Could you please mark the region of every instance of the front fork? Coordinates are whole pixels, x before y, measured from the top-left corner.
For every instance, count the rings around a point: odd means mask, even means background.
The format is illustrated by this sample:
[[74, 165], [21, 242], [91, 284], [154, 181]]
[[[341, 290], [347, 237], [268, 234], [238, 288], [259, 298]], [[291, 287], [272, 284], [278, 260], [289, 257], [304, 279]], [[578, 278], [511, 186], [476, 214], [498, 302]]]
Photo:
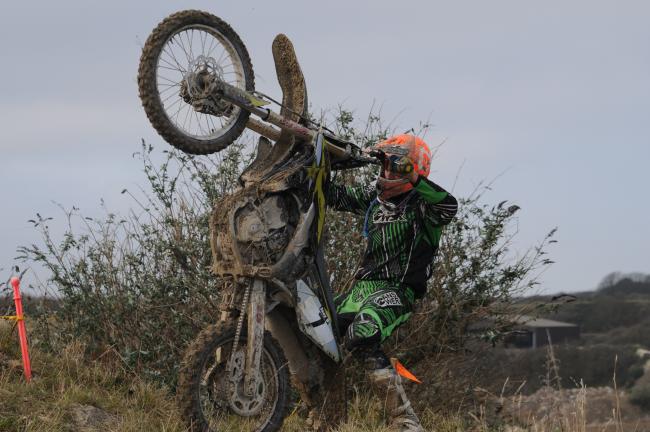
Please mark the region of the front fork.
[[265, 301], [266, 297], [265, 282], [260, 279], [254, 279], [251, 290], [247, 313], [248, 315], [248, 325], [244, 382], [244, 389], [247, 395], [251, 396], [256, 392], [257, 380], [261, 372], [261, 359], [265, 329], [265, 322], [266, 308]]
[[[240, 388], [242, 372], [243, 374], [243, 393], [251, 398], [255, 393], [256, 388], [261, 369], [261, 358], [263, 347], [263, 341], [265, 329], [266, 299], [266, 283], [260, 279], [254, 279], [248, 283], [239, 307], [234, 307], [233, 302], [237, 301], [236, 291], [238, 288], [236, 284], [231, 285], [230, 300], [223, 304], [221, 320], [226, 321], [230, 320], [233, 309], [239, 309], [239, 316], [235, 333], [235, 337], [227, 367], [231, 383]], [[240, 353], [240, 336], [243, 325], [247, 325], [247, 334], [245, 355], [243, 360]], [[242, 359], [244, 364], [241, 368]], [[247, 318], [246, 323], [243, 321]]]
[[[195, 83], [195, 87], [205, 89], [199, 100], [209, 98], [217, 103], [225, 101], [251, 113], [265, 122], [249, 118], [246, 127], [274, 141], [278, 141], [280, 137], [279, 131], [267, 125], [269, 123], [289, 132], [307, 142], [312, 142], [318, 132], [304, 126], [299, 123], [263, 107], [267, 103], [253, 94], [225, 82], [216, 77], [212, 77], [207, 80], [207, 85], [201, 81], [205, 78], [200, 78], [196, 73], [186, 77], [186, 81]], [[327, 151], [338, 157], [345, 159], [351, 155], [352, 150], [349, 144], [344, 147], [340, 147], [325, 140]]]

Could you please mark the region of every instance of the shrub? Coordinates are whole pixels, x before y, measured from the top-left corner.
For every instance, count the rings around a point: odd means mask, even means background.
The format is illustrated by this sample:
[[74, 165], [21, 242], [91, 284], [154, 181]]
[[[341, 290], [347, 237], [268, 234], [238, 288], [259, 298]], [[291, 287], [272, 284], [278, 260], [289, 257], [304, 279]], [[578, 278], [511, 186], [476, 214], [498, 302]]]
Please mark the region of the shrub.
[[[149, 184], [140, 194], [122, 191], [133, 199], [135, 207], [126, 217], [107, 211], [103, 219], [84, 218], [74, 207], [65, 213], [70, 226], [61, 239], [54, 239], [49, 229], [50, 218], [38, 216], [33, 222], [42, 235], [43, 243], [20, 248], [23, 260], [41, 265], [49, 271], [48, 289], [61, 297], [56, 322], [45, 321], [41, 334], [59, 335], [63, 342], [79, 338], [87, 343], [91, 354], [100, 355], [108, 351], [117, 352], [127, 367], [173, 385], [180, 356], [187, 342], [207, 323], [216, 319], [220, 282], [210, 272], [211, 254], [209, 246], [208, 218], [213, 205], [237, 185], [237, 178], [248, 157], [243, 143], [236, 143], [215, 157], [192, 157], [173, 150], [164, 152], [162, 163], [154, 163], [152, 146], [143, 144], [139, 157]], [[514, 224], [517, 205], [485, 205], [483, 195], [491, 186], [487, 185], [460, 201], [460, 210], [456, 219], [446, 230], [429, 292], [421, 302], [415, 318], [402, 328], [391, 342], [390, 349], [411, 363], [425, 368], [433, 361], [443, 364], [458, 364], [469, 338], [466, 332], [470, 324], [490, 316], [494, 323], [481, 335], [492, 342], [509, 330], [510, 320], [519, 306], [512, 307], [513, 296], [535, 286], [537, 270], [552, 263], [546, 256], [545, 247], [552, 242], [553, 230], [529, 253], [517, 259], [508, 254], [510, 243], [516, 232]], [[360, 222], [338, 212], [330, 212], [327, 257], [332, 275], [340, 288], [353, 272], [363, 244], [360, 234]], [[382, 125], [379, 117], [371, 113], [365, 125], [355, 126], [353, 114], [341, 109], [332, 127], [344, 136], [364, 146], [388, 135], [392, 131]], [[338, 180], [353, 183], [373, 183], [375, 174], [372, 168], [368, 167], [338, 174]], [[458, 374], [460, 394], [469, 386], [463, 374]], [[56, 349], [56, 340], [45, 335], [40, 341]], [[442, 366], [434, 371], [444, 375], [446, 369]], [[476, 363], [466, 363], [469, 368], [476, 368]]]
[[43, 243], [19, 248], [23, 260], [43, 266], [50, 273], [45, 292], [53, 293], [60, 298], [55, 320], [42, 321], [34, 339], [44, 347], [57, 348], [55, 337], [66, 343], [73, 339], [81, 339], [94, 356], [110, 351], [118, 352], [127, 367], [168, 383], [174, 382], [180, 356], [185, 345], [207, 322], [214, 321], [217, 313], [219, 282], [210, 272], [211, 257], [208, 220], [213, 203], [236, 185], [238, 172], [244, 162], [243, 143], [234, 144], [222, 155], [210, 158], [196, 158], [174, 150], [163, 152], [163, 162], [154, 163], [152, 146], [143, 143], [141, 152], [135, 155], [141, 163], [150, 187], [139, 196], [125, 189], [121, 193], [130, 195], [136, 207], [126, 216], [120, 216], [107, 210], [104, 219], [84, 218], [75, 207], [65, 212], [68, 228], [61, 239], [54, 239], [49, 228], [50, 219], [38, 215], [33, 224], [41, 232]]
[[646, 411], [650, 411], [650, 384], [645, 384], [641, 386], [635, 386], [630, 392], [629, 398], [632, 403], [640, 407]]

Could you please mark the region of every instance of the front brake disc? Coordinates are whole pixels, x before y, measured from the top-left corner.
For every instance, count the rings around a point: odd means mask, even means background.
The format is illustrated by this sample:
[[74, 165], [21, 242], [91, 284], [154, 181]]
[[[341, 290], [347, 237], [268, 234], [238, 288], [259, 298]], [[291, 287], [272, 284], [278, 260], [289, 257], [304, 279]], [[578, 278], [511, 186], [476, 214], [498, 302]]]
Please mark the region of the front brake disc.
[[229, 404], [231, 409], [237, 414], [244, 417], [248, 417], [256, 415], [262, 410], [266, 392], [266, 385], [259, 371], [255, 371], [255, 383], [253, 395], [246, 395], [244, 381], [245, 355], [244, 350], [239, 350], [231, 359], [232, 363], [231, 367], [226, 369], [232, 370], [229, 377], [230, 386], [229, 387]]

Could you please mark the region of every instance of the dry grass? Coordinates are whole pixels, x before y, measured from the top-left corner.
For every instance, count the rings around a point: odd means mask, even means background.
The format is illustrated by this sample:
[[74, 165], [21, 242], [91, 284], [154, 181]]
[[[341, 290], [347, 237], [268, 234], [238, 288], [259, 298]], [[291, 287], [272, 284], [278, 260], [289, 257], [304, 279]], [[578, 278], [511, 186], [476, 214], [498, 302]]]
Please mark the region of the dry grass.
[[9, 432], [48, 431], [69, 431], [80, 430], [77, 418], [80, 407], [96, 407], [107, 414], [97, 425], [85, 430], [119, 431], [161, 431], [172, 432], [185, 430], [180, 420], [172, 399], [166, 391], [136, 377], [106, 360], [88, 362], [83, 360], [82, 346], [70, 345], [56, 356], [34, 350], [30, 353], [34, 378], [30, 384], [24, 383], [16, 335], [6, 323], [0, 321], [0, 430]]
[[[0, 431], [14, 432], [47, 431], [119, 431], [128, 432], [145, 431], [186, 432], [171, 395], [165, 390], [144, 381], [108, 359], [109, 354], [99, 361], [84, 360], [82, 347], [77, 344], [70, 345], [57, 355], [51, 355], [32, 349], [31, 353], [34, 378], [30, 384], [24, 382], [16, 334], [8, 323], [0, 322]], [[390, 432], [384, 423], [383, 411], [380, 400], [356, 391], [349, 408], [349, 420], [336, 432]], [[428, 410], [421, 417], [428, 430], [443, 432], [455, 432], [465, 430], [460, 419], [443, 419]], [[94, 423], [81, 428], [78, 419], [80, 407], [98, 407], [105, 415]], [[304, 432], [306, 428], [304, 420], [295, 410], [286, 420], [283, 431], [290, 432]]]
[[[82, 347], [77, 344], [70, 345], [56, 355], [31, 350], [34, 378], [28, 385], [24, 382], [16, 333], [8, 323], [0, 321], [0, 431], [14, 432], [47, 431], [112, 431], [137, 432], [144, 431], [187, 432], [169, 392], [137, 377], [106, 356], [99, 361], [84, 360]], [[591, 389], [583, 387], [572, 390], [547, 390], [538, 394], [501, 400], [502, 409], [499, 417], [493, 416], [494, 406], [489, 405], [473, 414], [458, 412], [442, 416], [431, 409], [420, 408], [419, 413], [425, 429], [438, 432], [547, 431], [580, 432], [650, 430], [650, 421], [646, 418], [633, 419], [620, 414], [631, 413], [633, 407], [613, 389]], [[355, 391], [349, 407], [347, 423], [341, 426], [336, 432], [390, 432], [384, 423], [384, 415], [381, 401], [361, 391]], [[296, 411], [287, 418], [283, 430], [287, 432], [304, 432], [306, 428], [304, 421]], [[79, 417], [94, 406], [102, 416], [81, 428]], [[608, 421], [598, 417], [595, 413], [607, 411]]]

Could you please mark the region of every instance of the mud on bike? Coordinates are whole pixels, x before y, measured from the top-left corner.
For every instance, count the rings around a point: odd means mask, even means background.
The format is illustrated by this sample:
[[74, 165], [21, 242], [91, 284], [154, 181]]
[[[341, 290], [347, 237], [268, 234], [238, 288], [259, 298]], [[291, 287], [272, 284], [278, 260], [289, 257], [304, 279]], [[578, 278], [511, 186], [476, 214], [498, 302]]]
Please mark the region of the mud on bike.
[[[224, 281], [218, 322], [202, 330], [187, 350], [179, 376], [178, 397], [186, 420], [198, 430], [223, 431], [237, 430], [278, 431], [290, 407], [291, 383], [310, 406], [321, 406], [320, 414], [334, 424], [345, 414], [344, 380], [339, 378], [342, 356], [332, 289], [324, 258], [323, 233], [326, 224], [325, 195], [331, 172], [381, 162], [376, 158], [365, 155], [357, 145], [344, 141], [308, 116], [306, 85], [289, 38], [278, 34], [272, 46], [276, 69], [283, 96], [281, 103], [255, 90], [253, 69], [246, 47], [231, 27], [220, 18], [205, 12], [190, 10], [173, 14], [162, 21], [148, 37], [141, 56], [138, 76], [139, 94], [150, 123], [169, 144], [190, 154], [210, 154], [226, 148], [247, 128], [260, 134], [255, 160], [241, 173], [239, 189], [216, 203], [210, 220], [213, 272]], [[267, 108], [273, 102], [281, 108], [279, 113]]]

